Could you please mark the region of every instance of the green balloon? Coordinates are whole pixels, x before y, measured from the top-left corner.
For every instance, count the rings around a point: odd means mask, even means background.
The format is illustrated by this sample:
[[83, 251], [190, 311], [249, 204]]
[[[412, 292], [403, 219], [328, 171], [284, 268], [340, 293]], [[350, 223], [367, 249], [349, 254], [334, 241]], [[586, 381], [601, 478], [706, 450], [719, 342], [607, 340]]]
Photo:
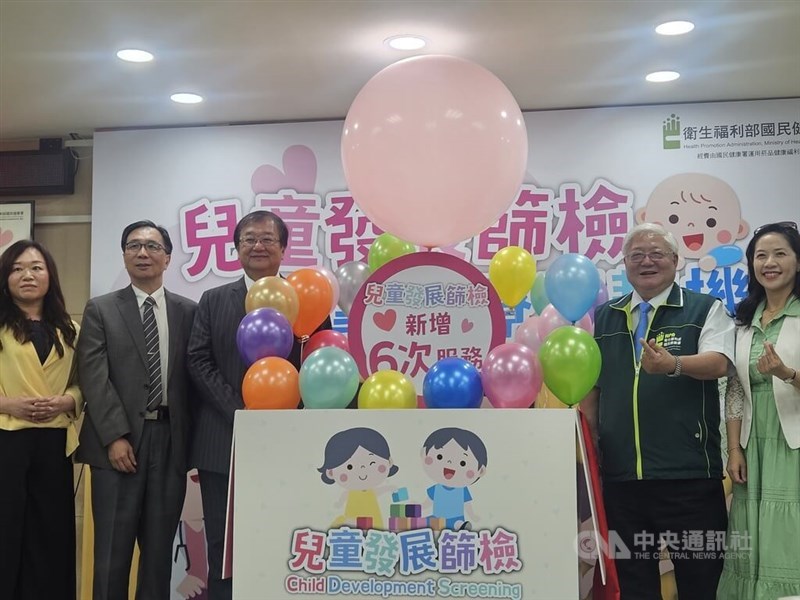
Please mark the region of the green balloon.
[[550, 302], [545, 287], [545, 272], [538, 272], [534, 281], [534, 283], [530, 293], [531, 304], [537, 315], [540, 315]]
[[577, 404], [589, 393], [596, 383], [600, 373], [602, 361], [599, 348], [592, 335], [582, 329], [572, 326], [562, 326], [550, 333], [540, 348], [539, 357], [542, 368], [544, 382], [554, 395], [565, 404], [572, 406]]
[[309, 355], [303, 363], [299, 373], [299, 389], [305, 407], [311, 409], [327, 409], [344, 408], [352, 401], [358, 388], [359, 380], [359, 373], [355, 361], [350, 354], [340, 348], [332, 347], [322, 347]]
[[388, 233], [383, 233], [376, 238], [370, 247], [368, 254], [368, 263], [370, 268], [373, 273], [380, 267], [391, 261], [404, 255], [413, 253], [417, 250], [414, 245]]

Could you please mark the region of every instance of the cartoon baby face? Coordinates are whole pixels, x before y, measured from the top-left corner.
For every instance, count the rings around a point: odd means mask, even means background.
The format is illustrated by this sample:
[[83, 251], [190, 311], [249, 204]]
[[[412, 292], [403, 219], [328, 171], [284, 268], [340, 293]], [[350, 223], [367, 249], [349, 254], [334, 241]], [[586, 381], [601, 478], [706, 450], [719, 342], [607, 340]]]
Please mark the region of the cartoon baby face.
[[463, 449], [455, 440], [450, 440], [441, 448], [432, 447], [426, 454], [423, 448], [422, 454], [424, 471], [432, 480], [449, 487], [464, 487], [471, 484], [484, 474], [486, 467], [479, 467], [479, 463], [472, 451]]
[[713, 249], [722, 245], [729, 245], [749, 234], [749, 225], [742, 219], [739, 200], [733, 188], [721, 179], [710, 175], [698, 173], [684, 173], [671, 176], [659, 183], [650, 195], [647, 206], [637, 211], [637, 222], [656, 222], [673, 234], [678, 243], [680, 257], [688, 259], [698, 259], [704, 257]]
[[388, 477], [392, 463], [390, 459], [383, 458], [359, 446], [347, 462], [326, 471], [327, 476], [335, 481], [344, 488], [350, 490], [365, 490], [372, 489], [384, 482]]

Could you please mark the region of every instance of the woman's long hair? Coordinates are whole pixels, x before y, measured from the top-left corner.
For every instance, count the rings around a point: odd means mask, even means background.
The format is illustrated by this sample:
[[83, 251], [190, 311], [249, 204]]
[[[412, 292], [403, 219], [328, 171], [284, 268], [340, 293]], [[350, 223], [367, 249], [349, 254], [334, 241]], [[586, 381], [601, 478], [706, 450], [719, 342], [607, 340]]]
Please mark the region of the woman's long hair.
[[[759, 305], [766, 297], [766, 293], [762, 284], [758, 282], [755, 275], [754, 260], [755, 248], [759, 239], [768, 233], [775, 233], [783, 235], [787, 240], [796, 257], [800, 262], [800, 234], [794, 224], [787, 222], [779, 222], [765, 225], [756, 229], [753, 237], [746, 248], [746, 255], [749, 279], [748, 286], [748, 295], [736, 306], [735, 319], [737, 324], [751, 326], [754, 315]], [[800, 272], [796, 272], [793, 293], [796, 297], [800, 298]]]
[[[55, 347], [60, 358], [64, 355], [64, 350], [56, 331], [60, 332], [69, 347], [74, 348], [77, 332], [66, 308], [55, 262], [47, 249], [39, 242], [28, 240], [20, 240], [5, 250], [0, 258], [0, 329], [5, 327], [9, 328], [18, 342], [25, 343], [31, 341], [31, 325], [24, 312], [13, 302], [8, 285], [8, 281], [14, 264], [22, 253], [31, 248], [40, 252], [44, 259], [49, 278], [49, 288], [43, 299], [42, 321], [50, 341]], [[0, 341], [0, 351], [3, 345]]]

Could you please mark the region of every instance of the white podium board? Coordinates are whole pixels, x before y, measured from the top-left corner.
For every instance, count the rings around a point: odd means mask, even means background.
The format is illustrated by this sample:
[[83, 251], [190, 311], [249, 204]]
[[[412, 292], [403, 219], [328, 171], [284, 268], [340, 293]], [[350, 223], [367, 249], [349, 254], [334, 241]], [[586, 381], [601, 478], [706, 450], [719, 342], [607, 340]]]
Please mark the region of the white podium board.
[[235, 600], [354, 597], [363, 598], [453, 597], [570, 600], [578, 597], [576, 496], [575, 417], [572, 410], [431, 410], [241, 411], [236, 415], [233, 499], [233, 590]]

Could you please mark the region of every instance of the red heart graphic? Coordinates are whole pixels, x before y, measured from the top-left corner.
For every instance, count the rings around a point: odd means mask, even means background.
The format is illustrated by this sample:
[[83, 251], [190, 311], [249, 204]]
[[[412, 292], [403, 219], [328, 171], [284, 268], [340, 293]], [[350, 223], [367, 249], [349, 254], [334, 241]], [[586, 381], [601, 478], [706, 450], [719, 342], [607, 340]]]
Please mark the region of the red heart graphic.
[[461, 329], [463, 333], [466, 333], [472, 330], [474, 326], [474, 323], [469, 320], [470, 319], [464, 318], [461, 323]]
[[387, 309], [384, 313], [376, 312], [373, 316], [373, 321], [377, 327], [384, 331], [389, 332], [395, 325], [397, 317], [396, 311], [393, 309]]
[[11, 243], [14, 237], [13, 231], [9, 230], [0, 230], [0, 246], [4, 246]]
[[317, 162], [314, 153], [308, 146], [296, 145], [286, 149], [283, 155], [283, 171], [271, 165], [262, 165], [255, 170], [251, 178], [251, 186], [254, 193], [276, 193], [285, 189], [289, 189], [302, 193], [313, 193], [315, 188], [317, 169]]

